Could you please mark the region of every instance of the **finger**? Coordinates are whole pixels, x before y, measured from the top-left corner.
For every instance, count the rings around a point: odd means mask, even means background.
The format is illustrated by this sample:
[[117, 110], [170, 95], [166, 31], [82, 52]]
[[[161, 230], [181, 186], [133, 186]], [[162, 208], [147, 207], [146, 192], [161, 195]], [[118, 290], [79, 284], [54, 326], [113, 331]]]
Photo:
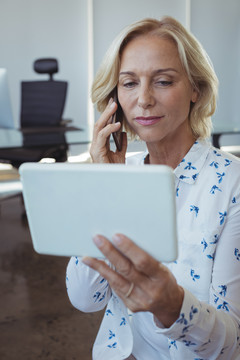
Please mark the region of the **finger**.
[[109, 285], [115, 292], [124, 302], [127, 307], [133, 311], [148, 311], [150, 305], [151, 307], [152, 301], [149, 292], [150, 289], [144, 289], [143, 282], [137, 283], [127, 279], [113, 269], [108, 266], [105, 261], [94, 258], [88, 257], [83, 257], [82, 262], [96, 271], [107, 281]]
[[98, 120], [95, 124], [93, 132], [93, 138], [96, 138], [100, 130], [101, 130], [108, 124], [111, 119], [112, 115], [116, 112], [117, 108], [117, 104], [111, 98], [106, 108]]
[[103, 254], [110, 262], [115, 267], [117, 272], [121, 274], [122, 276], [128, 280], [133, 281], [138, 281], [139, 275], [136, 270], [135, 270], [133, 265], [129, 259], [117, 249], [114, 246], [110, 241], [103, 236], [99, 235], [96, 235], [93, 239], [94, 242], [99, 249]]
[[[131, 284], [131, 283], [120, 274], [115, 271], [115, 270], [111, 268], [102, 260], [101, 260], [94, 258], [89, 257], [85, 256], [87, 257], [83, 257], [81, 261], [86, 265], [90, 267], [96, 271], [107, 281], [110, 286], [122, 299], [126, 298], [126, 295], [128, 295]], [[132, 288], [131, 294], [133, 294], [133, 289], [136, 293], [136, 289]], [[130, 297], [130, 293], [129, 296], [127, 297]]]
[[109, 154], [110, 148], [110, 143], [109, 139], [112, 132], [117, 131], [120, 126], [119, 123], [108, 125], [98, 133], [98, 137], [94, 140], [93, 141], [90, 148], [90, 154], [94, 160], [98, 159], [97, 163], [101, 157], [107, 157], [108, 161], [106, 162], [112, 162], [110, 159], [110, 152]]
[[118, 131], [120, 129], [121, 125], [118, 121], [117, 123], [111, 124], [106, 125], [103, 129], [98, 132], [98, 135], [95, 141], [96, 144], [101, 148], [101, 147], [105, 147], [106, 144], [109, 139], [110, 135], [114, 132]]
[[117, 123], [115, 124], [110, 124], [105, 127], [99, 132], [97, 138], [96, 135], [91, 144], [90, 151], [89, 151], [92, 158], [93, 162], [102, 162], [100, 159], [104, 160], [103, 162], [109, 162], [108, 152], [110, 151], [110, 144], [109, 140], [111, 133], [118, 130], [121, 124]]
[[123, 253], [126, 257], [130, 259], [136, 269], [147, 276], [153, 279], [159, 279], [160, 273], [165, 267], [154, 258], [123, 234], [115, 234], [113, 237], [113, 243], [115, 247]]

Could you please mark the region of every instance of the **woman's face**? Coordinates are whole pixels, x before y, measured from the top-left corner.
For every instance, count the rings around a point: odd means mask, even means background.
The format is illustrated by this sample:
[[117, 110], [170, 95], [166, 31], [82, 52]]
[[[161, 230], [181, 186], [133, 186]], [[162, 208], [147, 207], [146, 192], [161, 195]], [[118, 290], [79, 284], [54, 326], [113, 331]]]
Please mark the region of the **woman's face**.
[[120, 68], [118, 88], [118, 98], [128, 123], [135, 133], [144, 141], [148, 143], [166, 140], [172, 141], [181, 135], [185, 136], [192, 136], [189, 126], [188, 118], [190, 109], [190, 103], [197, 101], [197, 94], [193, 89], [183, 68], [179, 57], [177, 47], [173, 41], [154, 36], [141, 36], [131, 41], [125, 48], [122, 54]]

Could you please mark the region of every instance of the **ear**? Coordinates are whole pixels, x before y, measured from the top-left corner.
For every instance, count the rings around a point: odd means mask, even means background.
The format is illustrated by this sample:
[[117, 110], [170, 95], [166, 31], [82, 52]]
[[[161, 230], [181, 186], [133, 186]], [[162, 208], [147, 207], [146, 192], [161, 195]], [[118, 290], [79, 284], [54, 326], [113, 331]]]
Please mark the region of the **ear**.
[[197, 101], [198, 97], [198, 91], [195, 89], [192, 90], [191, 102], [194, 103]]

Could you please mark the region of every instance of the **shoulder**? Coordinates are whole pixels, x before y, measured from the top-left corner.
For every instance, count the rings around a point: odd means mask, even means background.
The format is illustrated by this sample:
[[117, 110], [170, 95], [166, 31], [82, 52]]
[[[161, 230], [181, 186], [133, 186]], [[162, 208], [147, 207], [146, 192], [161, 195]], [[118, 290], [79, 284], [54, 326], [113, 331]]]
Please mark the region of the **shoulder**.
[[212, 146], [210, 146], [209, 153], [209, 159], [222, 166], [226, 168], [233, 169], [236, 171], [240, 171], [240, 158], [230, 153], [214, 147]]
[[208, 182], [221, 189], [221, 192], [225, 194], [227, 193], [232, 194], [232, 193], [236, 194], [240, 192], [240, 158], [237, 157], [229, 153], [217, 148], [210, 146], [209, 151], [204, 169], [204, 174]]

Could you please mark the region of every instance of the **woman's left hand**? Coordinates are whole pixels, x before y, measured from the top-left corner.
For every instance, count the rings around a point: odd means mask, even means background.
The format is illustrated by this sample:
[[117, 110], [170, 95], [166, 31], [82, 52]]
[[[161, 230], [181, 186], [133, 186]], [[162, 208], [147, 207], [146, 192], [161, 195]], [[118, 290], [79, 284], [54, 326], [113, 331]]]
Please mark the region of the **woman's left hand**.
[[112, 243], [104, 237], [100, 235], [95, 236], [94, 241], [96, 245], [114, 267], [114, 269], [109, 267], [104, 260], [87, 257], [83, 257], [82, 262], [99, 272], [108, 282], [110, 286], [123, 301], [128, 308], [133, 312], [146, 311], [153, 313], [155, 317], [166, 327], [170, 327], [175, 322], [179, 316], [183, 300], [183, 289], [178, 285], [174, 276], [167, 268], [139, 247], [127, 237], [121, 234], [114, 235]]

